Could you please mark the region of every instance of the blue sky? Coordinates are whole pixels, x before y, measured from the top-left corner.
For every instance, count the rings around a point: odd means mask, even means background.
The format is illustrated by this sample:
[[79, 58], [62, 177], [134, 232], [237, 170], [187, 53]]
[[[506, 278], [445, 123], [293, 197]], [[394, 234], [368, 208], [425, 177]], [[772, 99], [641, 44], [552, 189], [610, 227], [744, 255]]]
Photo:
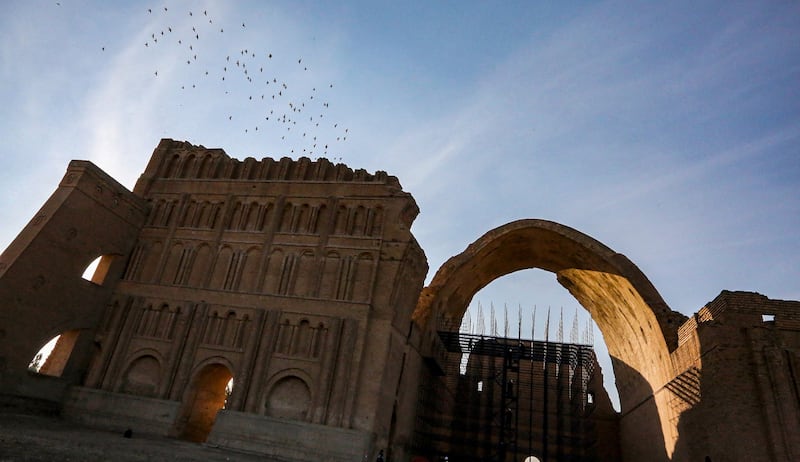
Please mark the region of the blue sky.
[[[234, 157], [323, 156], [371, 171], [382, 170], [397, 176], [422, 209], [412, 230], [428, 256], [431, 278], [440, 265], [490, 229], [520, 218], [543, 218], [574, 227], [626, 255], [643, 270], [673, 309], [690, 315], [724, 289], [757, 291], [775, 299], [800, 299], [800, 6], [795, 2], [236, 2], [168, 2], [5, 1], [0, 4], [0, 139], [1, 248], [5, 248], [57, 186], [70, 159], [89, 159], [131, 189], [160, 138], [167, 137], [223, 149]], [[549, 273], [531, 269], [497, 281], [475, 297], [484, 306], [563, 307], [570, 321], [577, 304]], [[309, 105], [288, 131], [274, 117], [292, 110], [288, 103]], [[228, 56], [248, 65], [248, 76]]]

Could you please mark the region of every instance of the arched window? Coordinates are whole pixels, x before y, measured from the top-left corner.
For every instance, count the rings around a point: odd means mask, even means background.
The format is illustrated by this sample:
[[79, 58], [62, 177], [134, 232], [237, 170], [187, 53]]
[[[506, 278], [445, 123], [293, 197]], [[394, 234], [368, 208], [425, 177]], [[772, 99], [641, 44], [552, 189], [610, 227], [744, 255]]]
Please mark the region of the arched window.
[[92, 261], [85, 269], [82, 275], [83, 279], [84, 279], [98, 285], [102, 285], [104, 282], [114, 257], [113, 255], [101, 255]]
[[32, 359], [28, 368], [32, 372], [49, 376], [60, 377], [64, 371], [72, 352], [81, 330], [75, 330], [65, 331], [49, 340]]

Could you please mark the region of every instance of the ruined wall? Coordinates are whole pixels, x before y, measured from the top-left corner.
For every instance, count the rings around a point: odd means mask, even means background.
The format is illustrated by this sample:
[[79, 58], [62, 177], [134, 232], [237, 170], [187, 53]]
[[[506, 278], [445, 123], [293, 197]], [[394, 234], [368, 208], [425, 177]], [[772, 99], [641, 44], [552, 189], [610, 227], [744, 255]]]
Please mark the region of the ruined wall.
[[[413, 309], [427, 269], [424, 255], [409, 230], [418, 210], [413, 198], [403, 191], [397, 179], [380, 172], [373, 175], [322, 159], [234, 160], [221, 151], [163, 139], [133, 191], [152, 205], [122, 278], [114, 292], [98, 336], [100, 351], [86, 382], [86, 387], [187, 404], [199, 373], [210, 365], [225, 366], [235, 383], [224, 413], [230, 413], [215, 426], [210, 439], [236, 445], [237, 415], [252, 414], [315, 425], [320, 436], [330, 427], [359, 430], [369, 436], [363, 440], [376, 447], [387, 447], [394, 407]], [[174, 434], [180, 434], [181, 419], [193, 418], [181, 410]], [[281, 443], [262, 435], [264, 447]], [[72, 403], [73, 412], [80, 412], [80, 404]]]
[[800, 302], [773, 300], [757, 293], [724, 291], [683, 325], [679, 331], [681, 346], [673, 354], [676, 376], [663, 390], [675, 412], [678, 435], [673, 461], [703, 460], [707, 455], [712, 460], [793, 461], [800, 457]]
[[[59, 402], [65, 386], [82, 380], [91, 355], [94, 331], [106, 307], [106, 302], [125, 265], [125, 261], [147, 213], [147, 204], [88, 161], [72, 161], [57, 189], [19, 235], [0, 257], [0, 393], [6, 402], [21, 399]], [[28, 364], [43, 345], [55, 336], [69, 332], [69, 349], [57, 369], [58, 378], [28, 373]], [[91, 262], [102, 255], [101, 273], [91, 282], [80, 277]]]

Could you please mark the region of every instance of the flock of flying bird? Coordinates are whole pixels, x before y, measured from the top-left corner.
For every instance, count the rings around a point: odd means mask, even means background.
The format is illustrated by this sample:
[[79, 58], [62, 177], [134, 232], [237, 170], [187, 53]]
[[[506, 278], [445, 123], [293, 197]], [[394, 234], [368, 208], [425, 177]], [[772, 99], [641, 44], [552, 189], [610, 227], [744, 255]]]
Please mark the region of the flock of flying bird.
[[[232, 30], [216, 23], [207, 10], [173, 13], [168, 7], [147, 9], [147, 15], [165, 15], [158, 22], [166, 24], [162, 30], [152, 31], [143, 45], [148, 51], [165, 50], [174, 54], [175, 47], [186, 54], [182, 62], [191, 69], [191, 83], [182, 83], [181, 90], [219, 91], [221, 96], [238, 99], [224, 105], [230, 109], [221, 115], [227, 123], [234, 124], [247, 135], [264, 134], [285, 143], [286, 155], [319, 157], [336, 155], [340, 143], [346, 141], [350, 130], [329, 117], [329, 97], [334, 85], [328, 82], [320, 85], [309, 85], [310, 75], [303, 75], [301, 79], [306, 85], [292, 85], [275, 74], [278, 69], [295, 76], [309, 72], [308, 64], [300, 58], [291, 61], [290, 69], [278, 63], [277, 52], [238, 47], [210, 59], [201, 53], [198, 60], [198, 52], [224, 42], [226, 38], [246, 29], [247, 25], [243, 22]], [[248, 108], [238, 117], [234, 110]], [[153, 71], [153, 78], [160, 78], [158, 69]], [[246, 119], [243, 127], [238, 119]], [[256, 111], [246, 105], [255, 105]], [[253, 113], [258, 114], [258, 120], [254, 119]], [[186, 15], [181, 19], [175, 14]], [[297, 142], [300, 146], [290, 147]]]

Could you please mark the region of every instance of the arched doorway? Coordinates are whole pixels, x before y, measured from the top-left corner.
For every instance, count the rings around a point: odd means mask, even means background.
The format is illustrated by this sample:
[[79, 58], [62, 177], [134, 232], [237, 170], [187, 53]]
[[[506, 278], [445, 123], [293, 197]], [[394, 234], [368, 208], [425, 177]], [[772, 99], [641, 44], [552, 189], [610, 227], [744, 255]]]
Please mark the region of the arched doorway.
[[175, 433], [178, 438], [194, 442], [205, 442], [213, 426], [218, 411], [223, 408], [230, 392], [229, 385], [233, 377], [229, 368], [222, 364], [214, 363], [203, 366], [195, 375], [184, 395], [183, 401], [176, 425]]
[[567, 289], [590, 314], [604, 335], [613, 364], [622, 407], [621, 435], [623, 449], [643, 444], [643, 440], [663, 440], [663, 446], [655, 445], [631, 450], [635, 454], [650, 453], [649, 460], [665, 460], [672, 451], [676, 436], [667, 402], [653, 392], [662, 388], [672, 376], [670, 351], [677, 347], [677, 327], [685, 320], [684, 316], [671, 310], [641, 271], [625, 257], [592, 238], [564, 225], [544, 220], [529, 219], [512, 222], [490, 231], [470, 245], [465, 251], [449, 260], [439, 269], [428, 287], [423, 289], [413, 318], [432, 337], [442, 325], [458, 326], [474, 294], [495, 279], [522, 269], [537, 268], [555, 273], [559, 283]]

